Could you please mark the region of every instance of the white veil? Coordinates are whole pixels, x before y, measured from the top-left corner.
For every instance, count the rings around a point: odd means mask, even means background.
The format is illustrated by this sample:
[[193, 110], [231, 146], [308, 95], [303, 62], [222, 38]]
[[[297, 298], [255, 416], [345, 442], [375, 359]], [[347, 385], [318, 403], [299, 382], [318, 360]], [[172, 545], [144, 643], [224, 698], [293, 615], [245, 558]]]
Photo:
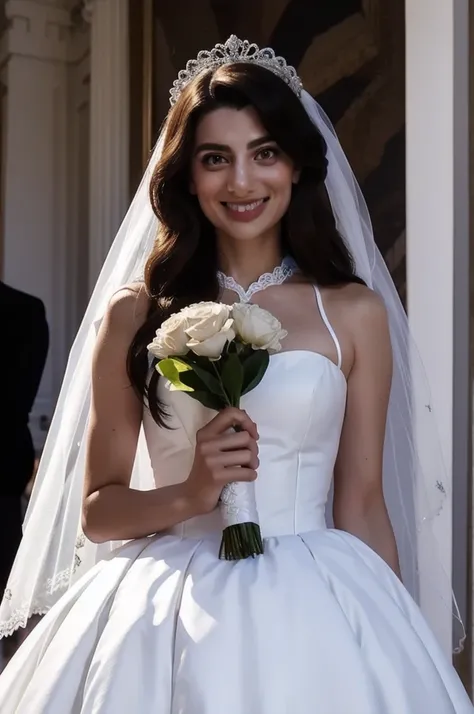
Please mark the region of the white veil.
[[[465, 635], [452, 596], [450, 579], [443, 569], [432, 533], [432, 525], [445, 503], [449, 503], [440, 448], [428, 389], [421, 364], [411, 341], [407, 318], [390, 275], [376, 246], [366, 204], [331, 124], [315, 100], [303, 90], [300, 100], [327, 143], [328, 172], [326, 186], [338, 228], [354, 258], [358, 275], [384, 298], [389, 316], [394, 357], [394, 378], [389, 408], [384, 456], [384, 486], [390, 514], [397, 540], [404, 582], [425, 613], [435, 632], [440, 618], [446, 620], [447, 612], [454, 612], [453, 640], [457, 648]], [[0, 637], [7, 636], [19, 627], [24, 627], [32, 614], [44, 614], [73, 583], [120, 543], [93, 544], [81, 533], [81, 503], [85, 456], [85, 438], [89, 414], [91, 361], [97, 327], [114, 292], [122, 286], [141, 276], [157, 232], [157, 220], [151, 208], [148, 193], [151, 175], [161, 153], [161, 139], [155, 148], [144, 177], [107, 257], [72, 349], [57, 406], [48, 436], [25, 520], [23, 537], [0, 608]], [[143, 432], [140, 436], [132, 477], [133, 488], [148, 489], [155, 487]], [[415, 440], [413, 427], [416, 416], [417, 432], [422, 431], [423, 441]], [[423, 592], [430, 593], [425, 608]], [[420, 589], [420, 570], [424, 578]]]

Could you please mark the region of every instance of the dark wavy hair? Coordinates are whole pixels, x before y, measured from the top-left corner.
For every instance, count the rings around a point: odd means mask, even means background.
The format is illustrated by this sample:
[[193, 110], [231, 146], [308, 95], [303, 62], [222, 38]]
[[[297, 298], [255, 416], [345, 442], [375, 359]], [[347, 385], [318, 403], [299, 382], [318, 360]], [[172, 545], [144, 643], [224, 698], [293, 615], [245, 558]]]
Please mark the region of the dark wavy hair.
[[197, 199], [189, 190], [191, 161], [197, 124], [205, 114], [222, 107], [242, 108], [252, 106], [271, 137], [301, 171], [298, 183], [293, 186], [290, 204], [281, 224], [282, 253], [292, 256], [305, 276], [319, 286], [334, 286], [351, 282], [364, 282], [355, 274], [354, 261], [337, 229], [324, 184], [327, 170], [326, 145], [297, 96], [282, 80], [271, 72], [255, 64], [239, 63], [223, 66], [200, 75], [185, 88], [166, 118], [162, 155], [154, 170], [150, 186], [150, 200], [160, 225], [155, 245], [145, 267], [145, 283], [150, 300], [147, 318], [136, 334], [129, 349], [127, 367], [131, 383], [148, 407], [155, 421], [166, 426], [166, 415], [157, 395], [158, 373], [154, 370], [149, 380], [147, 347], [161, 323], [173, 313], [194, 302], [218, 299], [219, 289], [216, 275], [218, 267], [214, 228], [202, 212]]

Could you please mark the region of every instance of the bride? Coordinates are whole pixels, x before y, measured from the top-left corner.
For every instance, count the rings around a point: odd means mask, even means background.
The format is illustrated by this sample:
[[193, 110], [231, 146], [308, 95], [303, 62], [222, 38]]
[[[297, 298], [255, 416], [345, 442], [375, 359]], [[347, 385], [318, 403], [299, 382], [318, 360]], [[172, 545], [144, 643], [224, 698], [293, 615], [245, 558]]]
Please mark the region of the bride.
[[[442, 507], [443, 490], [433, 484], [422, 515], [412, 502], [415, 454], [409, 428], [411, 395], [408, 389], [406, 319], [374, 243], [365, 206], [329, 123], [285, 61], [234, 37], [189, 65], [173, 85], [171, 109], [147, 174], [107, 260], [73, 350], [26, 523], [25, 536], [0, 610], [2, 635], [7, 635], [35, 613], [47, 613], [0, 676], [1, 714], [311, 714], [469, 714], [473, 708], [456, 674], [401, 579], [417, 594], [416, 534]], [[241, 409], [229, 408], [217, 414], [175, 390], [156, 371], [147, 347], [164, 319], [193, 302], [253, 302], [273, 314], [288, 333], [259, 385], [242, 399]], [[218, 503], [223, 487], [233, 482], [253, 483], [265, 554], [233, 561], [218, 559], [222, 522]], [[327, 525], [325, 510], [332, 487], [334, 528]], [[89, 417], [89, 354], [94, 346]], [[384, 463], [389, 516], [381, 478]], [[144, 282], [132, 282], [141, 269]]]

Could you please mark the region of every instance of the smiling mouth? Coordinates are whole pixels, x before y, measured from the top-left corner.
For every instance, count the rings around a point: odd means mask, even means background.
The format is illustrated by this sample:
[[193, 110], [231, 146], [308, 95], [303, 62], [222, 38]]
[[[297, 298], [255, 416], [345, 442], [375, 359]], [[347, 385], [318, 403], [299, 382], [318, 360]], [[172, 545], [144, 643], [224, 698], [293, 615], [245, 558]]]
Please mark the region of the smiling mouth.
[[222, 202], [222, 205], [232, 211], [240, 213], [252, 212], [270, 199], [267, 197], [252, 202], [246, 203]]

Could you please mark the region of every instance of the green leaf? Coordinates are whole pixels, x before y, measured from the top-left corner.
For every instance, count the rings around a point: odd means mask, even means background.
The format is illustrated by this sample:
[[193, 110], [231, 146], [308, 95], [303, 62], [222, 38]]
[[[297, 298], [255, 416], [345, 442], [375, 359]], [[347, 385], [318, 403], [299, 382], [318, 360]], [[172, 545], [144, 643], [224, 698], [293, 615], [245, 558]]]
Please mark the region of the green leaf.
[[181, 381], [185, 384], [190, 387], [194, 390], [199, 392], [201, 391], [205, 391], [209, 393], [212, 393], [205, 384], [197, 373], [193, 369], [181, 375]]
[[223, 360], [222, 374], [222, 381], [232, 406], [239, 407], [244, 377], [244, 370], [241, 362], [237, 354], [231, 353], [226, 356]]
[[191, 351], [187, 356], [187, 362], [192, 366], [196, 365], [210, 374], [214, 374], [214, 372], [211, 360], [207, 357], [197, 355]]
[[270, 355], [266, 350], [255, 350], [243, 363], [243, 370], [244, 374], [243, 379], [243, 384], [242, 395], [246, 394], [255, 388], [260, 383], [268, 367]]
[[192, 391], [187, 394], [194, 399], [199, 402], [205, 407], [211, 409], [215, 411], [219, 411], [227, 405], [222, 400], [222, 399], [206, 391]]
[[168, 358], [159, 361], [156, 367], [159, 373], [168, 380], [175, 389], [179, 391], [192, 392], [193, 388], [184, 383], [180, 378], [180, 374], [185, 373], [192, 369], [191, 367], [182, 361], [172, 358]]
[[193, 389], [193, 393], [189, 395], [192, 396], [206, 406], [210, 408], [218, 410], [223, 408], [229, 404], [221, 389], [221, 393], [217, 395], [211, 392], [204, 383], [198, 374], [193, 369], [186, 372], [181, 375], [181, 380], [184, 384]]
[[216, 374], [210, 374], [206, 369], [195, 363], [193, 363], [192, 368], [201, 381], [204, 386], [213, 394], [222, 398], [226, 398], [226, 395], [221, 382]]
[[179, 373], [191, 371], [192, 370], [192, 366], [188, 363], [184, 361], [180, 358], [170, 358], [174, 363]]
[[227, 406], [227, 401], [221, 397], [209, 392], [195, 371], [193, 366], [187, 364], [181, 360], [174, 358], [169, 358], [160, 361], [157, 365], [158, 370], [162, 376], [168, 379], [173, 389], [184, 392], [207, 408], [218, 411]]

